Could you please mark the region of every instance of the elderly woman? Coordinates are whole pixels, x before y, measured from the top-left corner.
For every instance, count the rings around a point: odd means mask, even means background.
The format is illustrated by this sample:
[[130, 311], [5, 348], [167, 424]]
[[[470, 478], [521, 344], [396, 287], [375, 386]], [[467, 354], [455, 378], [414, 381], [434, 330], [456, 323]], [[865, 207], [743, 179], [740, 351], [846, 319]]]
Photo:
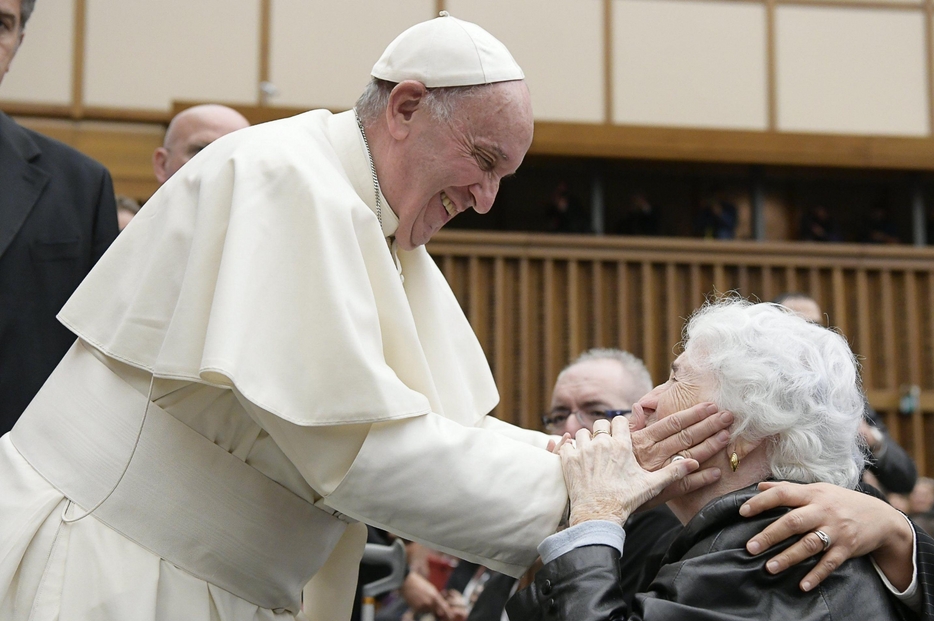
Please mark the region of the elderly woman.
[[[629, 514], [669, 484], [699, 467], [693, 459], [678, 459], [658, 472], [645, 473], [632, 455], [626, 421], [596, 422], [593, 433], [579, 431], [576, 444], [560, 447], [571, 500], [570, 531], [576, 531], [573, 546], [561, 533], [548, 539], [540, 549], [545, 563], [532, 586], [509, 602], [510, 620], [552, 618], [579, 621], [606, 619], [684, 620], [791, 619], [806, 621], [821, 619], [902, 619], [903, 607], [892, 597], [868, 557], [850, 559], [818, 585], [799, 583], [818, 563], [814, 558], [778, 575], [764, 567], [768, 559], [748, 553], [747, 542], [789, 510], [780, 509], [752, 515], [749, 505], [760, 482], [772, 479], [829, 483], [846, 489], [856, 486], [863, 466], [857, 434], [863, 406], [855, 358], [842, 337], [829, 330], [809, 323], [779, 307], [733, 299], [703, 306], [688, 322], [683, 352], [673, 364], [669, 380], [641, 399], [633, 411], [649, 424], [698, 403], [712, 401], [735, 414], [728, 447], [702, 465], [722, 471], [720, 481], [667, 502], [685, 526], [669, 548], [653, 581], [628, 610], [619, 588], [618, 560], [624, 537], [621, 528]], [[820, 542], [830, 537], [821, 530], [802, 539]], [[781, 544], [778, 550], [797, 545], [794, 538]]]

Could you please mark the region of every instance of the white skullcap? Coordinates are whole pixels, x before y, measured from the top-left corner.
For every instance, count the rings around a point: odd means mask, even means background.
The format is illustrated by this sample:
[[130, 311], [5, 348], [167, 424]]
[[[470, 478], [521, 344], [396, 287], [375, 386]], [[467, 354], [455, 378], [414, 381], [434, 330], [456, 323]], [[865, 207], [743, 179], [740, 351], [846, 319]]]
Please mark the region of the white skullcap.
[[414, 25], [398, 36], [386, 49], [371, 71], [372, 77], [396, 83], [408, 80], [417, 80], [429, 88], [466, 86], [524, 79], [525, 75], [503, 43], [479, 26], [450, 16], [446, 11], [441, 11], [440, 17]]

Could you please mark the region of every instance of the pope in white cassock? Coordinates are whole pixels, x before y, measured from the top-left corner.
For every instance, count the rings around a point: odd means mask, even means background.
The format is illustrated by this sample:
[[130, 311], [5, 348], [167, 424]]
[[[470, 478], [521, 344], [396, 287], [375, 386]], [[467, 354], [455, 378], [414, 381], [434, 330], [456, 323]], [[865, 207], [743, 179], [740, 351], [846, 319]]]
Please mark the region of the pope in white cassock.
[[209, 145], [154, 195], [61, 311], [59, 318], [79, 338], [11, 433], [0, 439], [0, 619], [17, 620], [205, 620], [347, 618], [367, 523], [516, 576], [534, 561], [537, 544], [556, 529], [568, 502], [558, 457], [542, 449], [548, 438], [486, 417], [499, 399], [482, 351], [445, 279], [421, 245], [460, 211], [489, 211], [502, 178], [516, 171], [532, 141], [533, 119], [523, 73], [502, 44], [476, 25], [444, 15], [407, 30], [386, 49], [356, 110], [334, 115], [321, 110], [235, 132]]

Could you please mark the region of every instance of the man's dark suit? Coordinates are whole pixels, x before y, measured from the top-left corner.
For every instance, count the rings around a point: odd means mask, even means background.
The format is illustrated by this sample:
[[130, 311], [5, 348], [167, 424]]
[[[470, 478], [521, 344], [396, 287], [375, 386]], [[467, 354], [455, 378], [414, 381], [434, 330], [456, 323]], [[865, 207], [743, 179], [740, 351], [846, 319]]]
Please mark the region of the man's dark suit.
[[110, 175], [103, 166], [65, 145], [22, 127], [0, 111], [0, 436], [10, 429], [75, 339], [74, 335], [56, 321], [55, 315], [118, 233], [114, 195]]

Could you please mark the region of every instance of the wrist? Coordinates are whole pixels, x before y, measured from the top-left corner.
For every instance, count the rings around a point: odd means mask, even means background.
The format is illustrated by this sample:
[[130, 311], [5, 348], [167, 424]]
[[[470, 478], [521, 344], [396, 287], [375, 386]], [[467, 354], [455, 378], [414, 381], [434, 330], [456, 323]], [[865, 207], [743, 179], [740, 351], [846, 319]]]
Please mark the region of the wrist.
[[890, 528], [886, 529], [887, 534], [880, 547], [871, 553], [872, 558], [888, 579], [892, 585], [900, 591], [904, 591], [910, 585], [914, 571], [914, 530], [906, 516], [898, 512], [897, 517]]
[[596, 520], [612, 522], [617, 524], [622, 527], [628, 518], [630, 512], [618, 503], [613, 503], [594, 501], [594, 502], [572, 505], [568, 520], [569, 526], [574, 526], [583, 522]]

